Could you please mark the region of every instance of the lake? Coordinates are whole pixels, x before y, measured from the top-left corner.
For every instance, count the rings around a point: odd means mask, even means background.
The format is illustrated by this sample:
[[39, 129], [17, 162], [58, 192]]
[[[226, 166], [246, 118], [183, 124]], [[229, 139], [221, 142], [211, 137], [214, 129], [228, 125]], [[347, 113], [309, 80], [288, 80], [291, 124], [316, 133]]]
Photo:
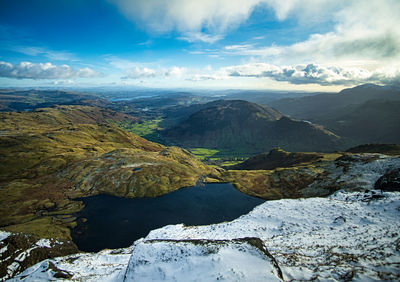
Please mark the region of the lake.
[[234, 188], [232, 184], [224, 183], [220, 184], [207, 184], [186, 188], [155, 198], [137, 198], [129, 199], [106, 195], [101, 195], [78, 199], [84, 202], [85, 208], [78, 215], [78, 226], [71, 231], [73, 240], [80, 250], [94, 252], [107, 248], [117, 248], [128, 247], [136, 240], [145, 236], [152, 230], [171, 224], [204, 225], [233, 220], [249, 212], [256, 206], [264, 202], [264, 200], [246, 195]]

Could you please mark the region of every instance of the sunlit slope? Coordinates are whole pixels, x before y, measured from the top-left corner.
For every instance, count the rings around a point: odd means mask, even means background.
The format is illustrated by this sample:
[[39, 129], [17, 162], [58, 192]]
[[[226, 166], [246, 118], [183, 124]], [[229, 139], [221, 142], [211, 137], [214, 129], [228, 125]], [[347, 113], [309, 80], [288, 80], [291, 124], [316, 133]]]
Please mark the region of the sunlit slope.
[[[98, 108], [79, 106], [61, 106], [63, 107], [41, 109], [33, 112], [15, 113], [0, 113], [0, 226], [9, 226], [8, 230], [32, 232], [42, 236], [49, 235], [69, 237], [69, 232], [64, 227], [75, 223], [68, 215], [82, 208], [80, 203], [69, 200], [73, 198], [105, 193], [126, 197], [151, 197], [161, 195], [183, 187], [194, 185], [201, 176], [210, 174], [213, 170], [199, 161], [186, 151], [176, 147], [166, 147], [146, 140], [106, 122], [110, 120], [133, 119], [130, 116]], [[50, 229], [43, 228], [42, 224], [46, 225], [51, 223]]]

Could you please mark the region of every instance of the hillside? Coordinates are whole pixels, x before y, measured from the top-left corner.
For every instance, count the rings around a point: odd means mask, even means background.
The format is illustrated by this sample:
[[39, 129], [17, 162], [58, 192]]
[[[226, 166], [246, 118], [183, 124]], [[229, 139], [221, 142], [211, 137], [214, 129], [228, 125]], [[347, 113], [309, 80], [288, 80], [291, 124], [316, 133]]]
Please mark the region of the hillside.
[[327, 117], [323, 121], [321, 118], [321, 123], [327, 128], [339, 135], [353, 140], [353, 144], [376, 143], [400, 143], [400, 132], [399, 128], [400, 120], [400, 101], [378, 100], [371, 100], [351, 108], [347, 108], [346, 111], [333, 117]]
[[291, 116], [295, 118], [306, 119], [313, 121], [322, 120], [339, 115], [342, 115], [348, 111], [347, 109], [352, 109], [354, 106], [359, 105], [371, 100], [379, 100], [383, 101], [387, 100], [394, 101], [400, 101], [400, 90], [398, 87], [382, 86], [371, 84], [364, 84], [353, 88], [345, 89], [337, 93], [333, 93], [321, 94], [296, 98], [286, 98], [270, 102], [269, 105], [277, 109], [283, 113]]
[[99, 98], [95, 94], [82, 93], [71, 91], [49, 90], [24, 90], [4, 89], [0, 91], [0, 111], [23, 111], [52, 106], [57, 105], [76, 103], [86, 100], [94, 100]]
[[78, 106], [61, 106], [63, 107], [40, 109], [35, 111], [22, 113], [0, 113], [0, 185], [0, 225], [3, 230], [31, 233], [44, 237], [69, 238], [69, 228], [75, 224], [73, 214], [82, 208], [81, 202], [70, 199], [103, 193], [127, 197], [149, 197], [164, 194], [182, 187], [193, 186], [201, 176], [209, 174], [213, 171], [184, 150], [174, 147], [166, 147], [146, 140], [112, 125], [106, 122], [136, 118], [123, 114], [92, 107]]
[[358, 153], [377, 153], [389, 155], [400, 155], [400, 145], [394, 144], [364, 144], [349, 149], [345, 152]]
[[334, 94], [323, 94], [307, 97], [284, 99], [272, 102], [269, 104], [282, 112], [295, 118], [305, 119], [322, 125], [327, 129], [348, 140], [349, 145], [357, 145], [367, 143], [400, 143], [400, 137], [398, 127], [400, 123], [400, 113], [398, 110], [400, 106], [400, 91], [399, 87], [379, 86], [371, 84], [366, 84], [349, 89], [345, 89], [338, 93]]
[[163, 137], [169, 142], [186, 147], [197, 147], [214, 148], [241, 151], [245, 151], [248, 153], [258, 153], [267, 151], [275, 147], [279, 146], [286, 150], [297, 151], [328, 151], [340, 148], [340, 138], [332, 133], [320, 127], [307, 122], [292, 119], [284, 116], [279, 112], [273, 108], [239, 100], [221, 100], [206, 104], [207, 107], [193, 114], [186, 120], [182, 122], [177, 126], [162, 132]]

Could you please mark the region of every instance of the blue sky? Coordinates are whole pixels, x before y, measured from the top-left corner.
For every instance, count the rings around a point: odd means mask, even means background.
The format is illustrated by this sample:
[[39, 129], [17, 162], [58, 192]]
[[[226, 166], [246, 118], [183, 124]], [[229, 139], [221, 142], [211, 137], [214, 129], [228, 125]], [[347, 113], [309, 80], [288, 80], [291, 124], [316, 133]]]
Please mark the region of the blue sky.
[[139, 86], [163, 88], [222, 88], [310, 90], [329, 91], [368, 82], [383, 84], [399, 84], [400, 35], [398, 30], [400, 10], [400, 1], [394, 0], [337, 1], [319, 0], [290, 0], [286, 1], [268, 0], [142, 0], [0, 0], [0, 87], [25, 86], [62, 86], [66, 87], [109, 86]]

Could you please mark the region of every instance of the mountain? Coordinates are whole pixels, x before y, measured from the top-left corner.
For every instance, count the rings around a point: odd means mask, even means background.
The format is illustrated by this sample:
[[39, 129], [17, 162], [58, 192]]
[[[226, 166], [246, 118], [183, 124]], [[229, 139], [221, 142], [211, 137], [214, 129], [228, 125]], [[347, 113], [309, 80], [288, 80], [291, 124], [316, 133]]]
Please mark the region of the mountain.
[[295, 118], [305, 119], [322, 125], [327, 129], [346, 139], [348, 144], [353, 146], [366, 143], [400, 143], [400, 132], [397, 125], [400, 124], [400, 113], [398, 110], [400, 106], [400, 88], [392, 86], [379, 86], [371, 84], [366, 84], [359, 86], [343, 90], [336, 94], [322, 94], [308, 97], [285, 99], [271, 102], [270, 105], [287, 114]]
[[400, 145], [394, 144], [363, 144], [346, 150], [346, 152], [355, 153], [377, 153], [389, 155], [400, 155]]
[[100, 194], [108, 194], [126, 197], [155, 197], [188, 186], [193, 186], [200, 177], [208, 175], [213, 170], [199, 161], [188, 152], [176, 147], [166, 147], [146, 140], [112, 125], [112, 121], [129, 120], [137, 119], [127, 115], [99, 108], [83, 106], [61, 106], [53, 108], [45, 108], [23, 113], [15, 112], [0, 113], [0, 199], [0, 225], [3, 230], [36, 234], [41, 237], [47, 237], [70, 239], [69, 227], [76, 225], [74, 214], [83, 208], [82, 202], [72, 200], [76, 198]]
[[279, 146], [287, 150], [298, 151], [325, 151], [334, 150], [340, 147], [340, 138], [332, 133], [319, 126], [306, 122], [292, 119], [285, 116], [273, 108], [240, 100], [220, 100], [206, 104], [207, 107], [193, 114], [186, 120], [182, 122], [177, 126], [162, 132], [162, 136], [169, 142], [186, 147], [201, 147], [222, 149], [258, 153], [267, 151], [275, 147]]
[[339, 135], [352, 140], [353, 144], [376, 143], [400, 143], [400, 132], [399, 128], [400, 122], [400, 100], [370, 100], [362, 104], [352, 107], [345, 108], [339, 115], [339, 113], [335, 116], [328, 116], [323, 119], [321, 117], [320, 121], [324, 126]]
[[387, 100], [394, 101], [400, 101], [400, 88], [392, 86], [380, 86], [372, 84], [364, 84], [353, 88], [345, 89], [337, 93], [321, 94], [296, 98], [286, 98], [270, 102], [269, 105], [277, 109], [283, 113], [291, 116], [295, 118], [306, 119], [314, 122], [345, 114], [353, 110], [354, 106], [360, 105], [371, 100], [378, 100], [383, 101]]

